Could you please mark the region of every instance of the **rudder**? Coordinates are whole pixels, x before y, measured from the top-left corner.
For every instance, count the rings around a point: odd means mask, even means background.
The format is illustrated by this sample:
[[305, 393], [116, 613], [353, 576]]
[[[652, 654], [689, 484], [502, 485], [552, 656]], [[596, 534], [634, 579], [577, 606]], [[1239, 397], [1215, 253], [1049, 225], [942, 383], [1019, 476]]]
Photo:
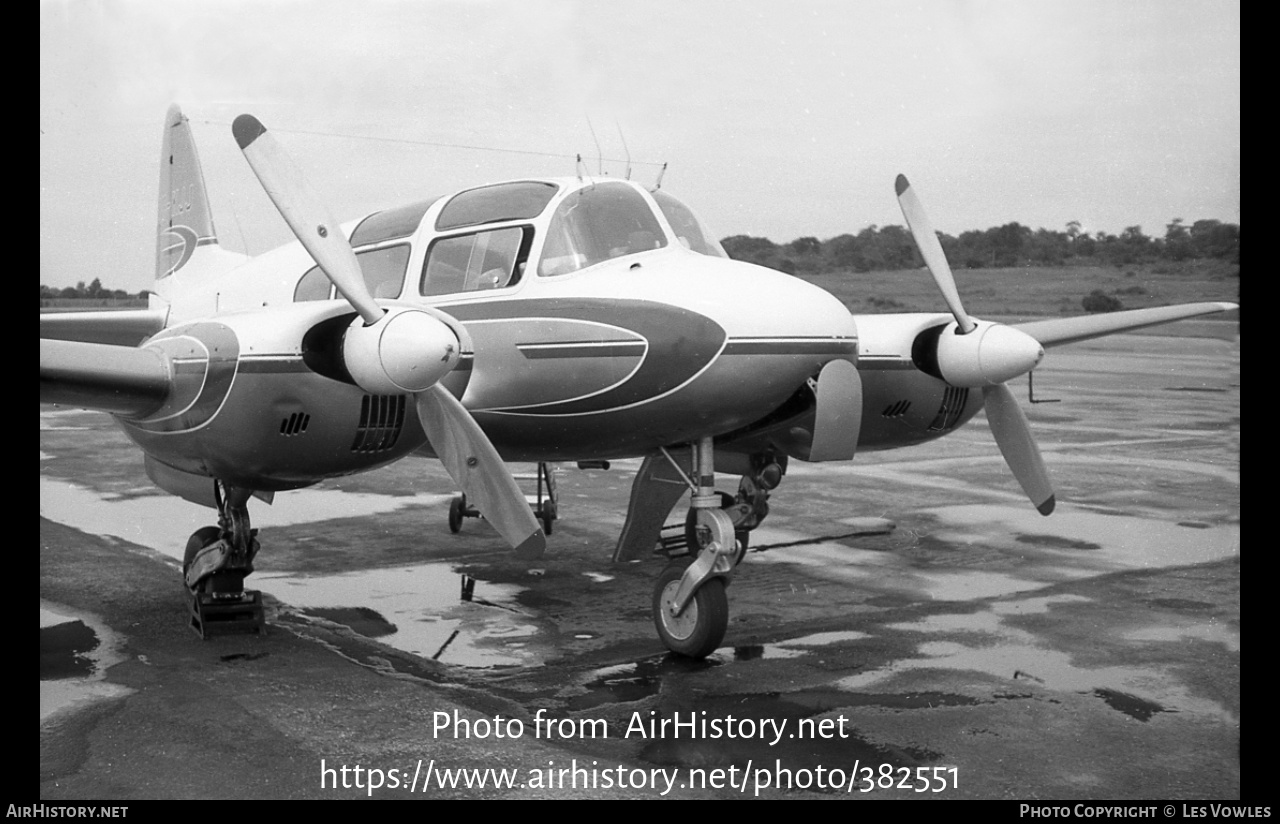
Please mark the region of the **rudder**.
[[[173, 104], [166, 114], [162, 146], [157, 234], [156, 278], [155, 291], [166, 298], [175, 288], [175, 275], [188, 266], [183, 275], [196, 274], [191, 268], [199, 268], [201, 277], [213, 271], [225, 271], [245, 260], [244, 256], [224, 251], [219, 247], [202, 171], [189, 121], [182, 113], [178, 105]], [[193, 258], [208, 259], [208, 266], [188, 267]]]

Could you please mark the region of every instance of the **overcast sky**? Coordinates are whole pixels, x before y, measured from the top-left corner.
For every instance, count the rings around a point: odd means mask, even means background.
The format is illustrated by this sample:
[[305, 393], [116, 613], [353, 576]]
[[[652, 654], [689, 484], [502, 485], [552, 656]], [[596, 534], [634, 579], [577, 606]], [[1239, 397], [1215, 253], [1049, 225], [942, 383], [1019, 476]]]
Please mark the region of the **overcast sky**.
[[1219, 0], [835, 2], [728, 2], [517, 0], [513, 2], [238, 0], [41, 1], [41, 283], [60, 287], [99, 277], [107, 287], [139, 291], [153, 279], [160, 140], [165, 110], [177, 101], [193, 124], [220, 236], [225, 247], [257, 254], [291, 238], [231, 139], [230, 121], [250, 111], [274, 131], [339, 219], [477, 184], [514, 177], [573, 174], [577, 152], [590, 170], [623, 177], [627, 164], [596, 159], [632, 157], [632, 178], [651, 185], [662, 161], [670, 164], [661, 185], [694, 207], [718, 237], [751, 233], [783, 243], [808, 234], [822, 239], [874, 225], [903, 224], [892, 189], [896, 173], [907, 173], [939, 231], [951, 234], [1013, 222], [1059, 230], [1071, 219], [1114, 234], [1135, 223], [1158, 237], [1173, 217], [1240, 222], [1240, 16], [1238, 3]]

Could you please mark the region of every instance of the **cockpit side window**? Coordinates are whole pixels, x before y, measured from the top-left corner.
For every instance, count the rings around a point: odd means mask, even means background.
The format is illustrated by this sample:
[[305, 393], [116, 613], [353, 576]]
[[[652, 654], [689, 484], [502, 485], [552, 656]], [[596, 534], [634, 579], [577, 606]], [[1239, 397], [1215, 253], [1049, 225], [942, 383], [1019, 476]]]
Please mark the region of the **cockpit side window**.
[[707, 255], [728, 258], [727, 254], [719, 243], [711, 238], [690, 208], [671, 195], [659, 190], [651, 193], [681, 244], [692, 251]]
[[585, 188], [568, 196], [558, 207], [551, 221], [538, 270], [540, 276], [550, 276], [566, 274], [612, 258], [667, 246], [667, 240], [660, 224], [643, 197], [630, 186], [619, 183], [604, 183]]
[[[409, 244], [402, 243], [394, 245], [360, 251], [356, 253], [369, 293], [376, 298], [396, 298], [400, 296], [411, 248]], [[326, 300], [334, 296], [333, 285], [319, 266], [313, 266], [300, 279], [294, 293], [294, 302]]]
[[425, 296], [496, 289], [512, 285], [518, 281], [523, 272], [533, 237], [533, 227], [519, 226], [439, 238], [432, 242], [427, 254], [420, 283], [420, 293]]

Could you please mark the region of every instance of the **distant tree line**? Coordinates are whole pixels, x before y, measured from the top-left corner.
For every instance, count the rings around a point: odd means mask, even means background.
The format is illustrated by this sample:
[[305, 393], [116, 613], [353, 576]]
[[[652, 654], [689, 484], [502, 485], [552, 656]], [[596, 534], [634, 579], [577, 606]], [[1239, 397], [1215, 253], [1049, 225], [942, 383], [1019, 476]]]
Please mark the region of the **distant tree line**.
[[40, 300], [69, 299], [120, 300], [138, 299], [146, 300], [148, 292], [144, 290], [139, 293], [130, 293], [120, 289], [111, 290], [103, 287], [99, 278], [95, 278], [88, 286], [81, 280], [75, 287], [54, 288], [41, 284], [40, 289]]
[[[1164, 237], [1146, 236], [1139, 225], [1125, 228], [1118, 236], [1101, 231], [1091, 235], [1083, 231], [1079, 221], [1069, 221], [1064, 231], [1034, 230], [1015, 222], [992, 228], [963, 232], [957, 237], [938, 232], [943, 249], [953, 268], [997, 268], [1023, 266], [1100, 265], [1126, 266], [1140, 263], [1218, 258], [1239, 265], [1239, 226], [1212, 219], [1198, 220], [1189, 226], [1179, 217], [1166, 225]], [[734, 235], [721, 241], [729, 256], [793, 274], [818, 273], [853, 270], [858, 272], [913, 269], [924, 265], [909, 230], [897, 225], [879, 227], [872, 225], [855, 234], [842, 234], [824, 241], [808, 235], [780, 245], [764, 237]], [[91, 283], [58, 289], [41, 284], [41, 300], [70, 299], [118, 300], [147, 299], [147, 290], [134, 294], [118, 289], [105, 289], [97, 277]]]
[[[979, 268], [1107, 264], [1123, 266], [1146, 262], [1218, 259], [1239, 263], [1239, 226], [1211, 219], [1196, 221], [1188, 227], [1180, 217], [1166, 225], [1164, 237], [1146, 236], [1139, 225], [1125, 228], [1118, 236], [1101, 231], [1091, 235], [1083, 231], [1079, 221], [1069, 221], [1064, 231], [1034, 230], [1015, 222], [983, 230], [966, 231], [955, 237], [942, 233], [937, 234], [953, 268]], [[814, 237], [802, 237], [785, 244], [775, 244], [767, 238], [737, 235], [721, 240], [730, 257], [763, 265], [791, 274], [851, 270], [858, 271], [914, 269], [924, 264], [908, 229], [895, 225], [880, 227], [873, 225], [856, 234], [844, 234], [822, 241]]]

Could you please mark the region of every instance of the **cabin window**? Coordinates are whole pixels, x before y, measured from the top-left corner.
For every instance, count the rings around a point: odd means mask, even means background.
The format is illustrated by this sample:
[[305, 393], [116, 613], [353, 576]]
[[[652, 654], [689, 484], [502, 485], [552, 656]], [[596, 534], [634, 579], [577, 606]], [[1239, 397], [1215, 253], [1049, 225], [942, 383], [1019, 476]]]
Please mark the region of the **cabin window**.
[[454, 196], [442, 209], [436, 220], [436, 230], [447, 230], [506, 221], [531, 219], [539, 216], [559, 189], [555, 184], [545, 182], [521, 181], [487, 186], [462, 192]]
[[407, 238], [416, 232], [424, 214], [440, 198], [434, 198], [409, 205], [381, 211], [370, 215], [358, 224], [350, 235], [350, 242], [353, 247], [370, 246], [392, 240]]
[[331, 282], [319, 266], [314, 266], [306, 272], [296, 287], [294, 295], [294, 302], [329, 300], [334, 290]]
[[[366, 287], [374, 298], [397, 298], [401, 294], [410, 251], [410, 244], [398, 244], [374, 249], [357, 251], [356, 255], [364, 276]], [[294, 302], [326, 300], [335, 296], [335, 290], [320, 266], [314, 266], [303, 275], [295, 289]]]
[[707, 255], [727, 258], [728, 256], [719, 242], [715, 241], [689, 207], [674, 197], [659, 190], [651, 193], [681, 244], [692, 251]]
[[570, 195], [558, 206], [550, 224], [538, 271], [543, 277], [566, 274], [609, 259], [667, 246], [667, 242], [661, 226], [641, 194], [630, 186], [622, 183], [604, 183], [584, 188]]
[[419, 293], [425, 296], [498, 289], [513, 285], [521, 277], [533, 236], [532, 226], [505, 228], [440, 238], [432, 242], [425, 259]]

